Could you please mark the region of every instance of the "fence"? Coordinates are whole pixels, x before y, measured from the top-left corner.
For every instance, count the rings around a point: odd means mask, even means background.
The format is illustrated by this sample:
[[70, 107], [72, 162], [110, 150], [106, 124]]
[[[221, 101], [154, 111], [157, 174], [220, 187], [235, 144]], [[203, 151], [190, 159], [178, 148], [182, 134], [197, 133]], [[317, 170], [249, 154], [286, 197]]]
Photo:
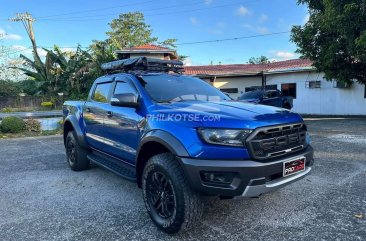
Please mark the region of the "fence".
[[[44, 97], [36, 96], [16, 96], [12, 97], [0, 97], [0, 110], [3, 108], [12, 108], [31, 109], [36, 109], [41, 107], [41, 102], [45, 101]], [[60, 107], [61, 106], [63, 102], [67, 97], [63, 96], [56, 101], [56, 107]]]

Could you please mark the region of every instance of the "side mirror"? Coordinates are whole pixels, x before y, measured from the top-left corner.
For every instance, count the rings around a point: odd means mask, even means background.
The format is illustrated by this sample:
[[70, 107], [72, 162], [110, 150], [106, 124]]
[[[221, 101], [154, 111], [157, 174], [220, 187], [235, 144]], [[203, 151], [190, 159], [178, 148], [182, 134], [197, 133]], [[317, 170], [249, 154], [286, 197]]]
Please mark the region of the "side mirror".
[[112, 106], [127, 107], [137, 108], [139, 105], [138, 96], [132, 93], [125, 93], [121, 94], [115, 94], [111, 99], [111, 104]]

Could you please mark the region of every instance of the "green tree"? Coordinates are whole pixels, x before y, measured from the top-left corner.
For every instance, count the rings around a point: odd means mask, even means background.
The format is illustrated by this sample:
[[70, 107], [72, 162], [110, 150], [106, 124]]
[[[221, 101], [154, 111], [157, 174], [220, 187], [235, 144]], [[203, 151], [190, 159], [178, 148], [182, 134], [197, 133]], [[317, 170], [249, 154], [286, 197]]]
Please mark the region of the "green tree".
[[175, 49], [177, 39], [167, 39], [163, 41], [159, 41], [158, 38], [152, 35], [152, 29], [150, 25], [146, 23], [143, 13], [139, 12], [129, 12], [127, 13], [120, 14], [118, 18], [113, 20], [109, 25], [111, 30], [107, 32], [108, 38], [105, 42], [111, 46], [113, 50], [128, 48], [141, 45], [155, 43], [166, 47]]
[[34, 79], [25, 79], [27, 80], [23, 80], [19, 82], [17, 82], [17, 85], [19, 89], [20, 89], [22, 93], [24, 93], [28, 95], [36, 95], [39, 91], [39, 89], [37, 83]]
[[292, 31], [291, 38], [298, 46], [297, 52], [301, 54], [303, 58], [308, 58], [313, 61], [314, 65], [319, 72], [324, 72], [327, 80], [335, 79], [347, 83], [351, 83], [354, 78], [360, 83], [366, 84], [366, 4], [365, 0], [298, 0], [298, 4], [306, 4], [309, 9], [309, 21], [303, 26], [293, 26]]
[[247, 63], [252, 64], [265, 64], [270, 63], [269, 59], [265, 56], [261, 56], [259, 57], [251, 57], [248, 61]]
[[42, 94], [53, 97], [58, 95], [57, 93], [62, 92], [74, 96], [81, 95], [85, 96], [95, 76], [93, 70], [96, 69], [96, 64], [91, 54], [87, 51], [82, 50], [80, 46], [73, 52], [64, 52], [59, 47], [55, 46], [53, 50], [44, 49], [47, 53], [44, 62], [34, 61], [21, 54], [21, 58], [25, 61], [24, 67], [18, 68], [23, 71], [25, 75], [33, 78], [39, 88], [39, 90]]
[[16, 82], [11, 81], [7, 80], [0, 80], [0, 96], [4, 97], [13, 96], [17, 96], [20, 92], [20, 90]]
[[176, 45], [177, 39], [166, 39], [166, 40], [159, 42], [158, 41], [158, 45], [168, 48], [175, 49], [178, 47]]
[[111, 30], [106, 33], [109, 37], [106, 41], [111, 44], [114, 49], [118, 49], [129, 48], [134, 46], [146, 44], [156, 42], [158, 38], [152, 36], [152, 31], [151, 26], [145, 23], [144, 15], [140, 12], [130, 12], [128, 13], [120, 14], [118, 18], [113, 20], [109, 25]]

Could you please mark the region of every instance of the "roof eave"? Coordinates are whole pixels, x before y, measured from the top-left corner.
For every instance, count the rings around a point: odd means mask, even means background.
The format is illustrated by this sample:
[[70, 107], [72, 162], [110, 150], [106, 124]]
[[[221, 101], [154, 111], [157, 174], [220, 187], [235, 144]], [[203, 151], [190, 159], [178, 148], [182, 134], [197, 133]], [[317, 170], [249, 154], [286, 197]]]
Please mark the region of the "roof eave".
[[265, 74], [272, 74], [285, 73], [302, 72], [312, 71], [316, 71], [316, 68], [312, 66], [308, 66], [310, 67], [293, 68], [286, 69], [272, 70], [264, 71]]
[[177, 52], [173, 50], [116, 50], [115, 53], [169, 53], [174, 54]]
[[252, 72], [248, 73], [248, 72], [246, 73], [226, 73], [220, 74], [222, 73], [214, 74], [193, 74], [190, 76], [202, 77], [200, 78], [219, 77], [232, 77], [249, 76], [257, 76], [261, 74], [261, 72]]

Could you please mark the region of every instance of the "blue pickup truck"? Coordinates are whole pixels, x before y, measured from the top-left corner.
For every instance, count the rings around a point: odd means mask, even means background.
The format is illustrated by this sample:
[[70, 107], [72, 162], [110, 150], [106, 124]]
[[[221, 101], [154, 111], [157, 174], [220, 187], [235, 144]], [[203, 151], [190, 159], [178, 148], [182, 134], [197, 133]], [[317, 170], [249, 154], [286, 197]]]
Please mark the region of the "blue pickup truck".
[[216, 196], [228, 199], [236, 196], [253, 197], [275, 190], [300, 179], [310, 173], [313, 163], [313, 150], [309, 143], [307, 128], [302, 118], [297, 114], [284, 109], [235, 101], [206, 82], [197, 78], [183, 75], [183, 67], [180, 61], [157, 60], [143, 57], [116, 61], [101, 65], [107, 74], [95, 80], [87, 101], [66, 101], [63, 106], [64, 124], [64, 140], [68, 163], [72, 170], [81, 171], [89, 168], [91, 162], [111, 171], [120, 176], [137, 183], [138, 187], [142, 188], [143, 197], [148, 214], [158, 228], [168, 233], [175, 233], [181, 230], [187, 230], [200, 220], [203, 211], [202, 196]]
[[238, 99], [240, 101], [248, 102], [253, 103], [272, 106], [288, 109], [292, 109], [293, 105], [293, 98], [289, 96], [284, 96], [281, 91], [277, 90], [267, 90], [263, 89], [261, 90], [257, 89], [259, 90], [255, 90], [247, 92], [241, 95]]

